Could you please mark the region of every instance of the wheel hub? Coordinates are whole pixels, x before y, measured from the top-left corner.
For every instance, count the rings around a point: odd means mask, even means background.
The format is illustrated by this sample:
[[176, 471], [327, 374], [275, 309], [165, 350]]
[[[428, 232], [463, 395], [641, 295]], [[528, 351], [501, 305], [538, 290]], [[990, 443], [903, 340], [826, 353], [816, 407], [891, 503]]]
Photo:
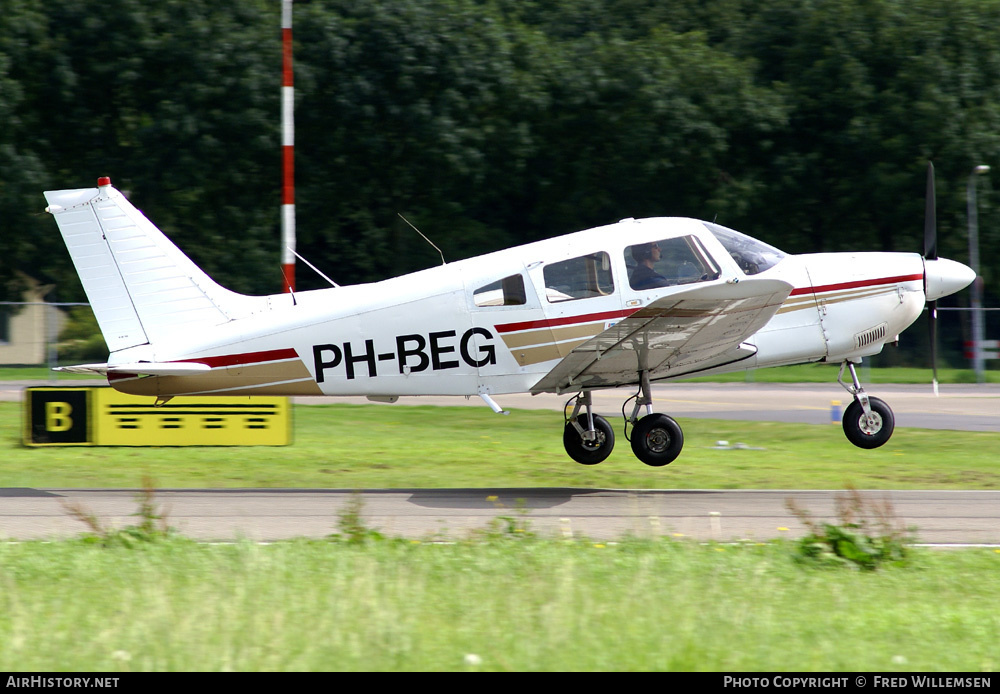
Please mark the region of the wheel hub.
[[583, 447], [589, 450], [596, 450], [600, 448], [605, 444], [606, 438], [603, 432], [598, 429], [594, 438], [590, 440], [582, 439], [582, 443]]
[[859, 427], [862, 432], [867, 435], [876, 435], [882, 428], [882, 418], [877, 412], [873, 411], [869, 416], [862, 416], [859, 420]]
[[671, 438], [668, 432], [662, 428], [654, 428], [647, 434], [646, 441], [649, 450], [656, 453], [661, 453], [668, 448], [671, 442]]

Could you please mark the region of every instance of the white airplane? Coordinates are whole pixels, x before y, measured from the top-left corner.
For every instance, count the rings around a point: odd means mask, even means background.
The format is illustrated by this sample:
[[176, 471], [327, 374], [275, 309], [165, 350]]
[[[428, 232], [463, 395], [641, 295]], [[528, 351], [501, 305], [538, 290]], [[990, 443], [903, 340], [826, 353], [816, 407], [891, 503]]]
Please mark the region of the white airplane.
[[839, 382], [854, 397], [842, 420], [847, 437], [858, 447], [873, 448], [886, 443], [894, 427], [893, 413], [883, 401], [865, 394], [854, 365], [897, 339], [929, 303], [966, 287], [975, 277], [970, 267], [935, 256], [932, 228], [927, 233], [924, 253], [827, 253], [792, 256], [758, 240], [716, 224], [685, 218], [633, 219], [483, 255], [375, 283], [265, 296], [245, 296], [220, 287], [103, 177], [95, 188], [45, 192], [49, 211], [56, 219], [110, 351], [107, 363], [61, 368], [105, 374], [117, 391], [154, 397], [159, 405], [175, 395], [366, 395], [370, 400], [394, 402], [401, 395], [479, 395], [495, 412], [503, 412], [492, 397], [516, 392], [573, 394], [565, 409], [564, 447], [571, 458], [588, 466], [605, 460], [616, 440], [610, 423], [592, 411], [592, 390], [632, 385], [638, 389], [624, 428], [635, 455], [649, 466], [663, 466], [677, 458], [683, 445], [683, 431], [671, 417], [654, 412], [650, 383], [688, 376], [810, 362], [841, 363]]

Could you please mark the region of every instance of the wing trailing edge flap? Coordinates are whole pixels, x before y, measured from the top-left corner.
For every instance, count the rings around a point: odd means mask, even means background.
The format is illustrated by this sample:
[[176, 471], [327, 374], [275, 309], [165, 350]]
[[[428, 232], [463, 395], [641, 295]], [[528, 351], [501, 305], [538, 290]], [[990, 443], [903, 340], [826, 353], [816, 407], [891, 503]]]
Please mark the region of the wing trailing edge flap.
[[698, 286], [663, 297], [638, 310], [583, 344], [575, 348], [532, 388], [531, 393], [553, 392], [560, 393], [584, 389], [613, 387], [637, 383], [639, 371], [648, 371], [651, 381], [700, 371], [748, 358], [757, 350], [743, 342], [759, 330], [773, 317], [793, 288], [788, 282], [772, 279], [749, 278], [736, 283]]
[[89, 364], [59, 367], [54, 367], [54, 371], [74, 373], [107, 375], [112, 374], [173, 376], [195, 375], [203, 373], [211, 370], [210, 365], [194, 362], [136, 362], [138, 363], [112, 365], [106, 364]]

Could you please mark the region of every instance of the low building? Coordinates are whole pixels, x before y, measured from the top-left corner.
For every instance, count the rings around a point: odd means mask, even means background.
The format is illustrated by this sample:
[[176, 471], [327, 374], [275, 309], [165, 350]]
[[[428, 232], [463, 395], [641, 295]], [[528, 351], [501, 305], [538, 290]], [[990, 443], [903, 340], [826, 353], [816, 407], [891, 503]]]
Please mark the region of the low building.
[[54, 346], [67, 319], [65, 312], [55, 305], [45, 302], [44, 298], [54, 285], [42, 285], [32, 281], [24, 294], [24, 302], [0, 304], [0, 365], [31, 365], [46, 364], [49, 360], [49, 349]]

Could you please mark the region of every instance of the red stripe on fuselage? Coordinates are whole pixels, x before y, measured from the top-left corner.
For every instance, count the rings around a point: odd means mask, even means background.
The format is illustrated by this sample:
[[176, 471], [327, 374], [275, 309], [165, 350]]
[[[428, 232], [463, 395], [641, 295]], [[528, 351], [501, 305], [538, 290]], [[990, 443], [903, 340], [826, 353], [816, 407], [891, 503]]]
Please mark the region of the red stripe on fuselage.
[[249, 364], [298, 358], [297, 352], [291, 348], [272, 350], [221, 356], [177, 360], [177, 362], [184, 363], [192, 362], [205, 364], [213, 368]]
[[841, 290], [872, 286], [876, 286], [892, 284], [903, 282], [923, 280], [923, 274], [912, 274], [910, 275], [890, 277], [871, 280], [871, 279], [810, 287], [795, 288], [789, 295], [792, 296], [813, 293], [817, 294]]
[[539, 328], [553, 327], [578, 323], [594, 322], [627, 317], [639, 309], [632, 310], [621, 310], [556, 318], [495, 325], [498, 332], [503, 333]]

